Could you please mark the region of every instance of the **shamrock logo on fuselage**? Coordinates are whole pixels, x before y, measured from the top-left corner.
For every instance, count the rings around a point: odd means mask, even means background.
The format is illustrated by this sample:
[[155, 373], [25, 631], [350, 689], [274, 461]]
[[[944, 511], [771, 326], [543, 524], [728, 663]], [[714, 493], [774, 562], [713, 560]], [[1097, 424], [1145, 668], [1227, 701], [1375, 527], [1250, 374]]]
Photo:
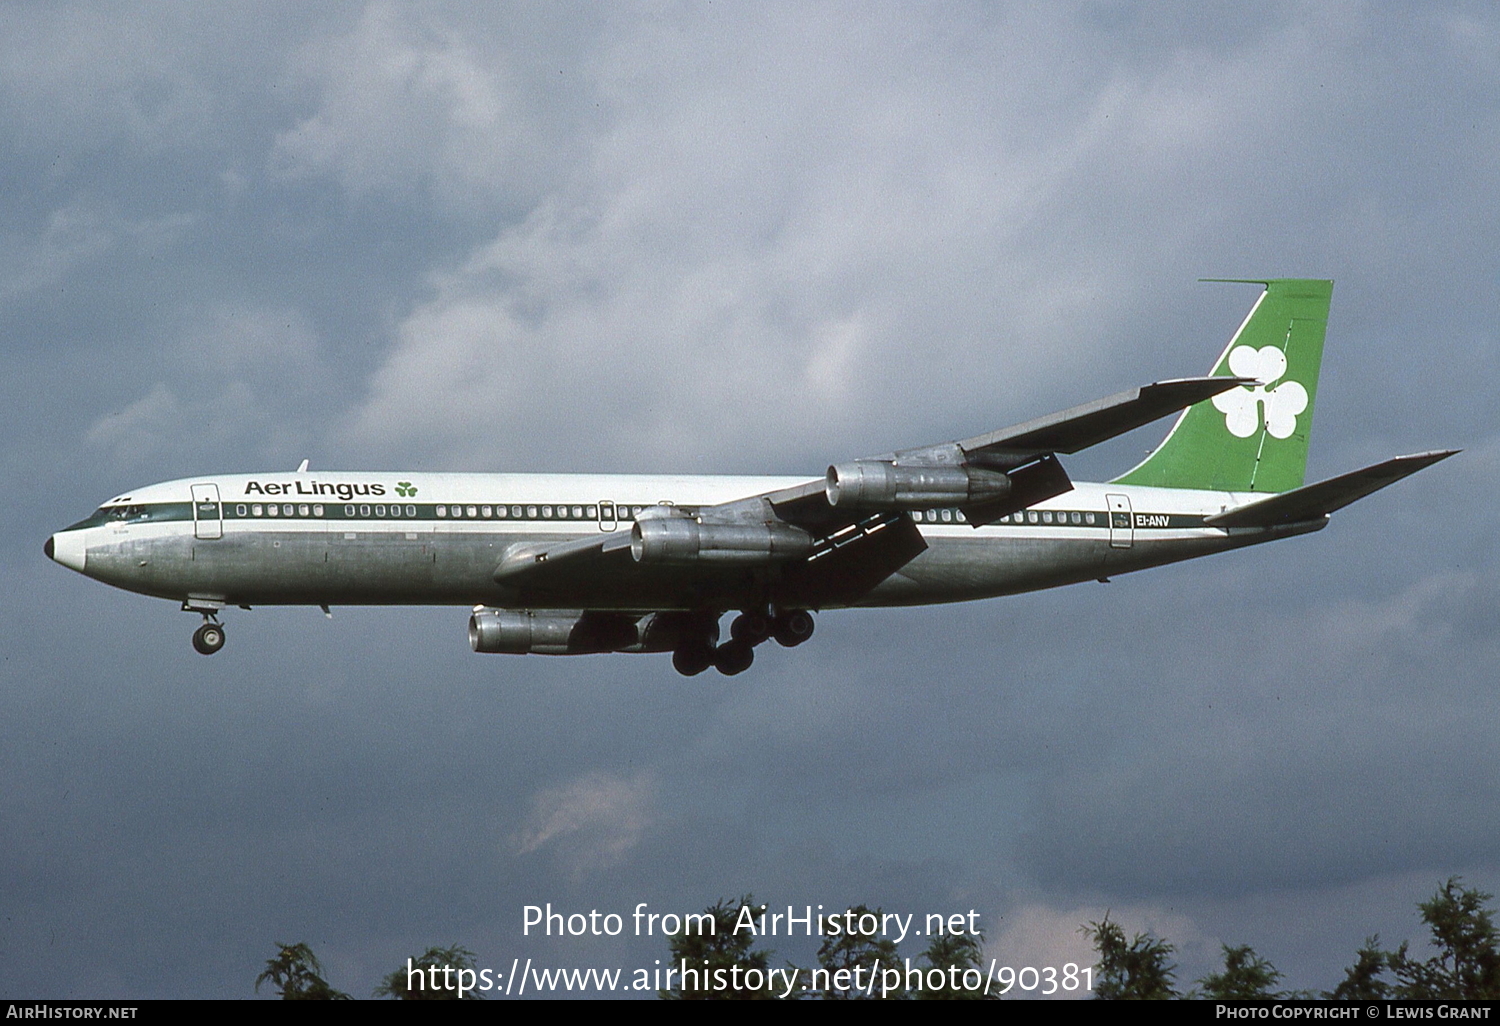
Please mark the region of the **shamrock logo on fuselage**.
[[417, 493], [417, 488], [407, 481], [403, 481], [396, 484], [396, 491], [399, 496], [408, 497], [414, 497]]
[[1285, 354], [1272, 345], [1258, 349], [1240, 345], [1229, 353], [1229, 367], [1234, 376], [1258, 379], [1261, 384], [1233, 389], [1215, 396], [1212, 401], [1214, 406], [1226, 415], [1226, 429], [1238, 438], [1249, 438], [1259, 429], [1263, 410], [1266, 431], [1275, 439], [1289, 438], [1296, 429], [1297, 417], [1307, 409], [1309, 402], [1307, 391], [1300, 383], [1290, 380], [1275, 384], [1286, 372], [1288, 364]]

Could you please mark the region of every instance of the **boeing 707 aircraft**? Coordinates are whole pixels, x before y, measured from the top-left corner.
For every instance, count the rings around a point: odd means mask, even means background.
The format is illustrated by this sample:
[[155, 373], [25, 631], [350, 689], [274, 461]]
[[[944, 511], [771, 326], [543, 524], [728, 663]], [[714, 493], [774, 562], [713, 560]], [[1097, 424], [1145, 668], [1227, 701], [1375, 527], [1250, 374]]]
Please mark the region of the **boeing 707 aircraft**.
[[[1303, 476], [1333, 282], [1277, 279], [1258, 282], [1264, 290], [1208, 377], [1162, 381], [984, 435], [834, 464], [821, 477], [760, 477], [310, 472], [211, 475], [152, 485], [116, 496], [45, 543], [46, 556], [78, 572], [124, 589], [172, 600], [203, 618], [192, 643], [205, 656], [223, 648], [222, 609], [271, 604], [446, 604], [470, 606], [468, 637], [476, 653], [668, 652], [682, 674], [744, 672], [762, 641], [796, 647], [813, 634], [813, 612], [833, 608], [927, 604], [989, 598], [1087, 581], [1319, 530], [1332, 512], [1454, 453], [1453, 449], [1403, 456], [1308, 486]], [[1180, 410], [1167, 439], [1138, 466], [1106, 484], [1073, 483], [1059, 459]], [[719, 621], [730, 610], [738, 612], [722, 642]]]

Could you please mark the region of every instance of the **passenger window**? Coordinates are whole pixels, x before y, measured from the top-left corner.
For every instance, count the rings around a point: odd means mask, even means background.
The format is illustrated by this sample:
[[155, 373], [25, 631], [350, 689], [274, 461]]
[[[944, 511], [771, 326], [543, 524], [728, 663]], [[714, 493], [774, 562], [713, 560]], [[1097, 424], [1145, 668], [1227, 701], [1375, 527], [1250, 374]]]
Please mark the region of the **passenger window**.
[[374, 508], [376, 517], [384, 517], [386, 513], [386, 507], [383, 505], [376, 505]]
[[437, 505], [435, 508], [435, 513], [438, 518], [446, 517], [447, 513], [447, 508], [443, 505]]
[[595, 519], [598, 515], [596, 506], [591, 505], [586, 507], [586, 517], [590, 519]]
[[536, 519], [538, 516], [538, 507], [534, 505], [530, 505], [526, 507], [526, 514], [528, 519]]
[[505, 518], [508, 512], [507, 507], [503, 506], [496, 506], [496, 516], [499, 518]]
[[1043, 523], [1050, 524], [1053, 522], [1053, 514], [1049, 511], [1043, 511], [1042, 518]]
[[553, 514], [553, 507], [549, 505], [545, 505], [541, 507], [541, 513], [543, 518], [551, 518]]
[[572, 516], [576, 519], [580, 519], [584, 517], [583, 508], [580, 506], [572, 506]]
[[477, 517], [478, 512], [477, 507], [472, 505], [466, 507], [466, 515], [471, 518]]
[[242, 517], [247, 514], [247, 507], [243, 504], [238, 504], [236, 507], [236, 514]]
[[304, 517], [308, 516], [310, 512], [309, 505], [303, 504], [298, 506], [298, 514]]
[[486, 505], [481, 508], [482, 516], [489, 519], [493, 514], [493, 506]]
[[1086, 523], [1089, 525], [1094, 525], [1096, 521], [1094, 512], [1087, 512], [1085, 515]]
[[1027, 518], [1029, 523], [1034, 524], [1038, 523], [1039, 519], [1038, 513], [1034, 511], [1028, 511]]
[[406, 506], [406, 517], [414, 519], [416, 516], [416, 508], [413, 504]]
[[321, 504], [314, 504], [312, 508], [313, 515], [320, 518], [324, 516], [324, 506]]
[[279, 513], [279, 507], [274, 504], [269, 504], [267, 507], [267, 514], [270, 516], [277, 516]]
[[359, 509], [361, 517], [369, 518], [371, 511], [370, 506], [366, 505], [361, 505]]
[[941, 521], [945, 523], [951, 522], [952, 516], [952, 510], [945, 508], [940, 511]]
[[354, 517], [356, 512], [354, 505], [346, 505], [345, 512], [347, 517]]

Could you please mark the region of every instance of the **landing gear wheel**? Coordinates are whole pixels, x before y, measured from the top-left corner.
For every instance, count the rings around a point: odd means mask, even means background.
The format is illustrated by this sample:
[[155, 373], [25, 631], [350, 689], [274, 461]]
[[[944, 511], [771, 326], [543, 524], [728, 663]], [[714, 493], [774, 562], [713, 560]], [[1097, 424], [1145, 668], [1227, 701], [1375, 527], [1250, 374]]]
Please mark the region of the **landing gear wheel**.
[[771, 619], [763, 613], [753, 612], [744, 612], [731, 621], [730, 630], [731, 638], [737, 641], [744, 641], [753, 646], [758, 644], [770, 637], [773, 627]]
[[794, 647], [808, 640], [814, 632], [815, 622], [811, 614], [804, 610], [793, 610], [776, 617], [773, 630], [776, 641], [784, 647]]
[[695, 676], [702, 673], [715, 663], [715, 652], [711, 644], [684, 646], [673, 651], [672, 661], [674, 668], [683, 676]]
[[721, 645], [714, 651], [713, 664], [721, 673], [727, 676], [737, 675], [750, 667], [754, 659], [753, 645], [743, 640], [733, 640]]
[[212, 622], [205, 622], [194, 633], [192, 637], [192, 643], [195, 650], [199, 653], [205, 655], [212, 655], [219, 651], [224, 645], [226, 639], [224, 629], [220, 624]]

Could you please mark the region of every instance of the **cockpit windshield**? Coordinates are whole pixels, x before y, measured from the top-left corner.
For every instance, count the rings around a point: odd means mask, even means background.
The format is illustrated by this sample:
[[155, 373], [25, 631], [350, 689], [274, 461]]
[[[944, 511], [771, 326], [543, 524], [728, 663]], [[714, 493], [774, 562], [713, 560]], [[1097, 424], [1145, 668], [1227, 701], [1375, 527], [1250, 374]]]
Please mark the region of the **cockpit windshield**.
[[102, 506], [84, 520], [70, 526], [65, 530], [79, 530], [111, 524], [138, 523], [156, 520], [181, 519], [183, 510], [190, 510], [188, 504], [130, 504]]

